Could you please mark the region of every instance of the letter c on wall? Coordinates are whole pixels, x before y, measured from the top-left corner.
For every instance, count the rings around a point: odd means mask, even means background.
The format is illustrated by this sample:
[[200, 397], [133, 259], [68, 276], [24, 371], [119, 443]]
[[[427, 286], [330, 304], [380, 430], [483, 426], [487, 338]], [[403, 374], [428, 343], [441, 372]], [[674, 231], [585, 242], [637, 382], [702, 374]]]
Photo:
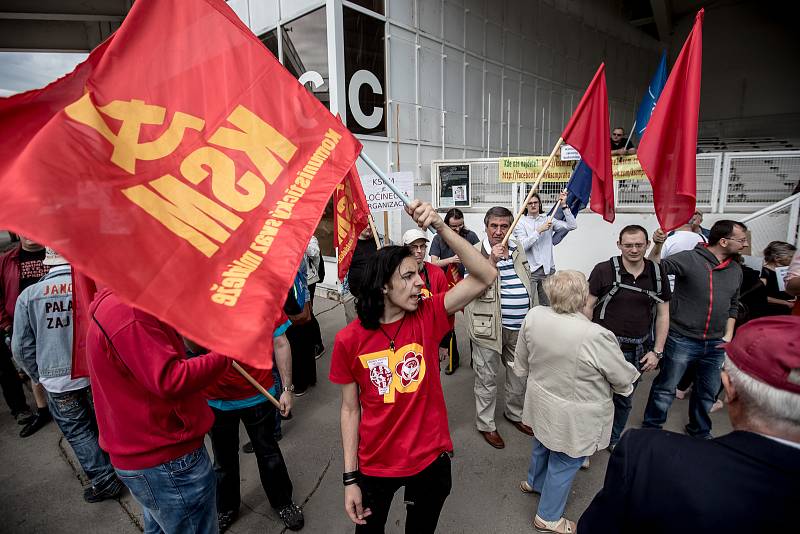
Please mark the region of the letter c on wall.
[[361, 126], [367, 129], [373, 129], [379, 125], [383, 117], [383, 108], [375, 107], [370, 115], [366, 115], [362, 109], [358, 98], [360, 89], [362, 85], [367, 84], [375, 94], [383, 94], [379, 79], [371, 72], [363, 69], [358, 71], [351, 77], [348, 94], [349, 107], [352, 115]]

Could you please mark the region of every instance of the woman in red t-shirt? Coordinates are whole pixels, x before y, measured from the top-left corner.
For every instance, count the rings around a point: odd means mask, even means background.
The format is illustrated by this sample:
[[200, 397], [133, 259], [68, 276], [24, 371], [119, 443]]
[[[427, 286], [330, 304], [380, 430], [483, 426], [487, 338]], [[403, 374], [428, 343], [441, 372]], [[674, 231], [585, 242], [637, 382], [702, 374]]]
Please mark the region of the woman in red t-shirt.
[[342, 385], [341, 417], [344, 460], [345, 509], [359, 533], [383, 532], [393, 495], [401, 487], [405, 487], [405, 501], [413, 504], [408, 506], [406, 532], [425, 533], [435, 531], [441, 509], [451, 489], [450, 460], [448, 454], [452, 449], [439, 373], [438, 344], [450, 329], [449, 316], [481, 294], [496, 279], [496, 268], [465, 240], [447, 226], [429, 204], [415, 200], [405, 209], [422, 229], [432, 227], [460, 258], [472, 275], [446, 292], [421, 299], [423, 284], [415, 259], [407, 247], [383, 247], [366, 267], [357, 306], [358, 318], [336, 335], [329, 379]]

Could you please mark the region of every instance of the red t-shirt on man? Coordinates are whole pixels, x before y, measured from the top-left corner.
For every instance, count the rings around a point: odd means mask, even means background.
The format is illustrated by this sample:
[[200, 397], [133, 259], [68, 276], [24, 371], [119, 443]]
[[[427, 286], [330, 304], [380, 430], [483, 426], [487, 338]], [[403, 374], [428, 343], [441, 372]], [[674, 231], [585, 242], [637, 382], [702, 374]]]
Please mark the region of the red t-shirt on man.
[[[353, 321], [336, 335], [329, 378], [334, 383], [345, 384], [357, 382], [360, 392], [361, 414], [358, 453], [360, 471], [367, 476], [398, 477], [415, 475], [425, 469], [443, 452], [454, 449], [449, 433], [446, 408], [439, 373], [438, 346], [443, 336], [450, 330], [449, 317], [444, 307], [444, 292], [421, 301], [416, 312], [406, 314], [405, 319], [381, 326], [383, 331], [364, 329], [359, 320]], [[390, 340], [393, 336], [396, 351], [390, 350]]]

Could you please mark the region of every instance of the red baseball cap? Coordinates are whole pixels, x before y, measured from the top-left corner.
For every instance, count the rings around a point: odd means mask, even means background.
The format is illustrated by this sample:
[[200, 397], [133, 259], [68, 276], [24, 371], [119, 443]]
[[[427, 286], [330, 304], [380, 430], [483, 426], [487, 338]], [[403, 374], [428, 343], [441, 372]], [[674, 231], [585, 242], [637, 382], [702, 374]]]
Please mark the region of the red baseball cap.
[[722, 345], [727, 355], [737, 367], [751, 377], [778, 389], [800, 394], [800, 316], [772, 316], [753, 320], [739, 328], [733, 340]]

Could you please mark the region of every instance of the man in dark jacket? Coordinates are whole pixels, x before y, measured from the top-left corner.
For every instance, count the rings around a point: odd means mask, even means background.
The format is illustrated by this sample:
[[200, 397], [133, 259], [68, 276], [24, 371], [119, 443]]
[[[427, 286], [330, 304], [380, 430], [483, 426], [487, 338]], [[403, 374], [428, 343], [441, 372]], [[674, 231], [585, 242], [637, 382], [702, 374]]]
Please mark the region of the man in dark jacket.
[[795, 511], [800, 495], [800, 347], [796, 333], [800, 328], [800, 317], [781, 316], [756, 319], [739, 329], [733, 341], [723, 346], [727, 355], [721, 377], [727, 396], [728, 412], [734, 431], [726, 436], [711, 440], [698, 440], [663, 430], [632, 430], [624, 434], [610, 459], [603, 487], [579, 520], [577, 531], [587, 533], [638, 533], [779, 532], [789, 530], [796, 521]]
[[[689, 406], [689, 424], [685, 427], [688, 435], [710, 439], [711, 423], [709, 413], [720, 387], [719, 371], [725, 355], [719, 344], [732, 339], [738, 308], [738, 296], [743, 274], [738, 260], [740, 251], [747, 245], [746, 227], [740, 223], [723, 219], [712, 226], [708, 244], [701, 243], [691, 250], [681, 252], [661, 261], [667, 273], [675, 276], [675, 286], [670, 307], [670, 327], [659, 374], [652, 384], [642, 426], [646, 428], [661, 428], [666, 420], [668, 411], [675, 396], [676, 387], [688, 366], [695, 365], [695, 385]], [[650, 260], [659, 261], [663, 232], [657, 231], [654, 240], [656, 244], [650, 255]]]

